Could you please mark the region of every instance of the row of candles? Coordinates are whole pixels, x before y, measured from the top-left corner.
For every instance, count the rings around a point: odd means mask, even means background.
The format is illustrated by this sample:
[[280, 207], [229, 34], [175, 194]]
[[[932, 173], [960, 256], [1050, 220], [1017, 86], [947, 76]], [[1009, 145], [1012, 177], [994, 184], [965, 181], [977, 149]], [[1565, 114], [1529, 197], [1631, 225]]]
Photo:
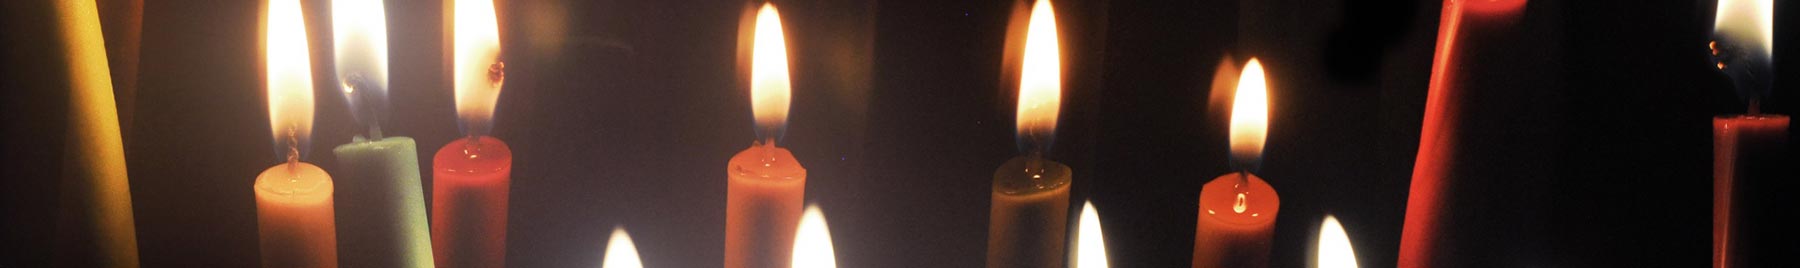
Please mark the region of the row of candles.
[[[383, 6], [380, 0], [340, 0], [332, 2], [336, 74], [353, 114], [367, 132], [334, 149], [345, 184], [340, 186], [324, 169], [301, 161], [311, 131], [313, 92], [306, 33], [298, 0], [271, 0], [266, 15], [266, 75], [272, 134], [277, 154], [284, 160], [256, 177], [255, 184], [262, 259], [265, 267], [336, 267], [339, 253], [372, 255], [369, 267], [504, 267], [505, 232], [512, 154], [504, 142], [488, 135], [494, 106], [506, 79], [492, 0], [453, 0], [453, 81], [457, 115], [466, 139], [453, 140], [434, 155], [432, 212], [427, 222], [414, 142], [408, 137], [383, 136], [380, 125], [387, 113], [387, 45]], [[1061, 98], [1061, 64], [1054, 10], [1049, 0], [1038, 0], [1031, 8], [1020, 73], [1017, 131], [1024, 152], [1000, 166], [993, 179], [987, 267], [1106, 267], [1097, 211], [1089, 203], [1080, 210], [1074, 239], [1065, 239], [1071, 168], [1044, 157], [1054, 134]], [[725, 267], [831, 267], [836, 265], [822, 211], [802, 203], [807, 173], [788, 150], [777, 145], [786, 123], [790, 92], [786, 45], [775, 6], [766, 3], [755, 13], [750, 90], [757, 135], [751, 146], [728, 161]], [[71, 133], [84, 138], [71, 148], [78, 191], [91, 192], [80, 227], [98, 236], [91, 261], [111, 267], [136, 267], [136, 246], [118, 131], [118, 120], [104, 69], [106, 60], [95, 46], [99, 41], [93, 2], [59, 0], [57, 8], [71, 62], [75, 91], [71, 98]], [[1267, 182], [1250, 172], [1260, 159], [1268, 121], [1267, 83], [1260, 62], [1252, 58], [1237, 77], [1231, 117], [1231, 152], [1235, 171], [1213, 179], [1200, 190], [1193, 267], [1265, 267], [1281, 198]], [[1718, 26], [1724, 45], [1713, 43], [1720, 69], [1731, 75], [1752, 103], [1751, 114], [1716, 119], [1714, 267], [1726, 267], [1743, 260], [1729, 250], [1730, 239], [1745, 235], [1731, 228], [1734, 182], [1751, 170], [1739, 149], [1785, 143], [1786, 116], [1757, 114], [1754, 101], [1767, 93], [1768, 77], [1749, 75], [1769, 70], [1771, 6], [1767, 0], [1725, 0], [1720, 3]], [[1400, 252], [1400, 267], [1436, 266], [1442, 256], [1433, 252], [1444, 203], [1454, 140], [1448, 140], [1458, 116], [1448, 99], [1458, 95], [1453, 66], [1461, 52], [1455, 43], [1484, 28], [1464, 25], [1502, 22], [1518, 16], [1526, 1], [1446, 1]], [[1348, 237], [1337, 220], [1327, 215], [1321, 228], [1316, 266], [1356, 265]], [[641, 266], [629, 237], [621, 226], [608, 242], [604, 267]], [[339, 232], [378, 237], [373, 244], [338, 245]]]

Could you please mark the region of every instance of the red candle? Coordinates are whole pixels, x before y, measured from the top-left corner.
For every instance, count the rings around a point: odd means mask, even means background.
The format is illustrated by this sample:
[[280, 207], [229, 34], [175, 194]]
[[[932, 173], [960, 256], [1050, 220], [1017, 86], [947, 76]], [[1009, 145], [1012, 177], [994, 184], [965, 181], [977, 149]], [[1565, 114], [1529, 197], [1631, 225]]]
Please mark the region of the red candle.
[[492, 137], [483, 136], [469, 139], [457, 139], [438, 151], [434, 157], [433, 198], [431, 224], [432, 243], [436, 262], [440, 267], [504, 267], [505, 241], [512, 152], [505, 143]]
[[454, 94], [458, 117], [467, 138], [455, 140], [441, 148], [433, 158], [431, 237], [435, 263], [439, 267], [505, 267], [505, 246], [512, 152], [503, 141], [486, 135], [491, 127], [495, 104], [504, 84], [504, 64], [499, 61], [501, 53], [495, 8], [492, 0], [456, 0], [453, 7], [452, 36]]
[[1419, 150], [1416, 157], [1403, 226], [1399, 256], [1398, 267], [1431, 267], [1438, 263], [1434, 251], [1440, 238], [1438, 222], [1446, 215], [1444, 202], [1448, 197], [1445, 189], [1455, 179], [1450, 177], [1456, 143], [1454, 134], [1460, 119], [1460, 109], [1450, 104], [1461, 98], [1459, 59], [1462, 52], [1458, 44], [1505, 24], [1518, 17], [1528, 0], [1444, 0], [1421, 134]]
[[1222, 175], [1204, 185], [1200, 195], [1192, 267], [1267, 267], [1275, 220], [1279, 211], [1280, 199], [1275, 190], [1263, 180], [1248, 171], [1260, 161], [1266, 137], [1269, 110], [1266, 78], [1259, 60], [1252, 58], [1245, 66], [1237, 82], [1237, 90], [1233, 98], [1230, 125], [1230, 141], [1232, 158], [1243, 171]]
[[729, 161], [727, 169], [728, 183], [724, 267], [731, 268], [754, 267], [788, 267], [791, 262], [795, 231], [801, 216], [806, 178], [806, 171], [790, 151], [775, 144], [785, 126], [791, 99], [791, 88], [784, 36], [778, 11], [771, 3], [765, 3], [755, 14], [751, 48], [750, 92], [758, 142], [737, 154]]
[[1713, 252], [1712, 267], [1738, 267], [1747, 264], [1743, 252], [1737, 248], [1750, 244], [1741, 239], [1746, 235], [1735, 220], [1742, 218], [1745, 205], [1737, 203], [1741, 182], [1748, 180], [1782, 180], [1793, 179], [1769, 176], [1758, 171], [1792, 163], [1779, 163], [1780, 155], [1785, 149], [1789, 117], [1781, 115], [1741, 115], [1737, 116], [1718, 117], [1714, 118], [1714, 131]]

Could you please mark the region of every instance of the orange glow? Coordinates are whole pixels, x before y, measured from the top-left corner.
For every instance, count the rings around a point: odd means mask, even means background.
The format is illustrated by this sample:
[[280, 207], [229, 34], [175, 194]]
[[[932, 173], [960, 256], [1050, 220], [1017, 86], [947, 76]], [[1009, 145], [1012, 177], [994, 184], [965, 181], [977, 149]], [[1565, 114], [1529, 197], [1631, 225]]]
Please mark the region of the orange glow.
[[454, 57], [454, 94], [458, 115], [472, 135], [483, 135], [490, 126], [496, 100], [504, 82], [504, 68], [499, 59], [501, 53], [496, 14], [492, 0], [456, 0], [454, 4], [454, 41], [453, 45]]
[[642, 268], [644, 267], [640, 258], [637, 248], [623, 226], [615, 227], [607, 243], [605, 252], [603, 258], [601, 268]]
[[363, 109], [362, 105], [384, 106], [387, 93], [388, 48], [383, 0], [334, 0], [331, 4], [336, 75], [342, 92], [349, 100], [352, 112], [359, 121], [375, 122], [376, 118], [365, 118]]
[[1106, 251], [1102, 226], [1097, 211], [1089, 200], [1088, 202], [1084, 202], [1078, 223], [1077, 236], [1075, 243], [1076, 248], [1071, 268], [1108, 268], [1109, 264]]
[[265, 33], [266, 86], [271, 127], [273, 138], [277, 143], [292, 147], [302, 145], [309, 138], [314, 114], [314, 103], [313, 86], [305, 26], [302, 18], [299, 0], [276, 0], [269, 3]]
[[1321, 268], [1357, 268], [1358, 266], [1354, 252], [1346, 231], [1334, 216], [1327, 215], [1321, 225], [1314, 267]]
[[755, 24], [752, 61], [751, 94], [753, 112], [759, 135], [766, 135], [760, 139], [774, 139], [775, 130], [784, 128], [790, 107], [791, 91], [788, 62], [783, 31], [778, 11], [771, 3], [765, 3], [758, 12]]
[[1234, 160], [1249, 163], [1254, 163], [1260, 160], [1266, 138], [1270, 108], [1268, 104], [1267, 85], [1263, 68], [1258, 59], [1252, 58], [1246, 65], [1238, 81], [1229, 126], [1230, 149]]
[[1021, 72], [1016, 123], [1016, 129], [1021, 136], [1039, 136], [1048, 137], [1055, 129], [1060, 106], [1061, 92], [1060, 60], [1057, 27], [1053, 8], [1049, 0], [1038, 0], [1032, 9], [1028, 25]]

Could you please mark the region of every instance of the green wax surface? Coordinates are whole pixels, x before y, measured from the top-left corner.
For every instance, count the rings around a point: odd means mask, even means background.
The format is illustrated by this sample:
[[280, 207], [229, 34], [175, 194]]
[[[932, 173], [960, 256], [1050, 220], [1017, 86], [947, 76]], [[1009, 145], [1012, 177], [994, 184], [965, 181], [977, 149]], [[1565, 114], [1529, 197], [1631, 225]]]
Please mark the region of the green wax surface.
[[434, 266], [418, 159], [418, 151], [413, 139], [406, 137], [388, 137], [376, 140], [369, 140], [359, 135], [350, 143], [337, 146], [333, 151], [339, 167], [331, 172], [337, 175], [337, 216], [340, 263], [345, 267], [386, 267], [429, 268]]

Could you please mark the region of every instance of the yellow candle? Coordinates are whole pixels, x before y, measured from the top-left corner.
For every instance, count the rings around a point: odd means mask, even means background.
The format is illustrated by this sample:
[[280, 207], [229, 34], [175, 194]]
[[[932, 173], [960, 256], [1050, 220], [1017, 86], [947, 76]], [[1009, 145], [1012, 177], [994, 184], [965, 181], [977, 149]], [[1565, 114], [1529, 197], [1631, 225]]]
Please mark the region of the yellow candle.
[[61, 207], [59, 211], [57, 245], [55, 251], [56, 266], [73, 267], [138, 267], [138, 256], [129, 186], [117, 112], [95, 1], [61, 0], [54, 2], [64, 60], [67, 64], [70, 90], [68, 126]]

